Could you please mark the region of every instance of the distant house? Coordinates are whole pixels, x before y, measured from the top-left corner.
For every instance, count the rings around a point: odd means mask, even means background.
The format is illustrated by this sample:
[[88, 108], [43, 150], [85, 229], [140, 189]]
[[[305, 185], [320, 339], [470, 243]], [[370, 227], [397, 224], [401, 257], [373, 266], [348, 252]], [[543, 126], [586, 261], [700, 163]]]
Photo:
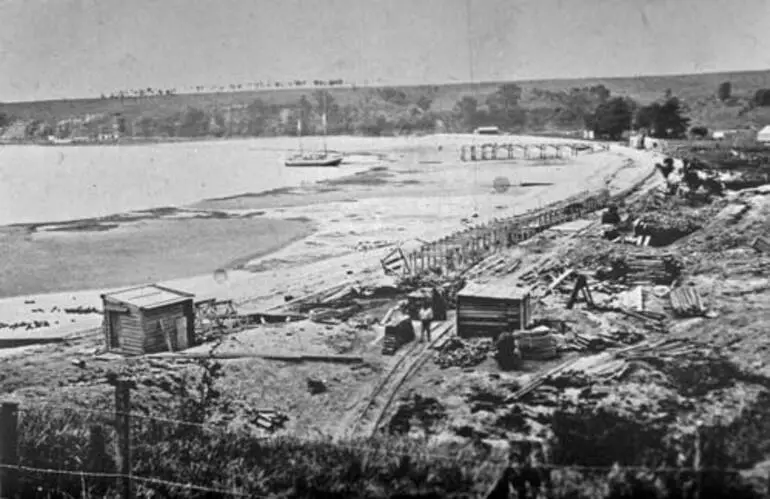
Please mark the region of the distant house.
[[768, 125], [764, 127], [757, 133], [757, 141], [766, 144], [770, 143], [770, 125]]
[[731, 133], [734, 134], [734, 131], [728, 130], [715, 130], [712, 134], [712, 138], [716, 140], [725, 140]]
[[480, 127], [476, 128], [474, 132], [475, 134], [484, 135], [499, 135], [500, 131], [499, 127], [495, 126], [487, 126], [483, 127]]
[[103, 325], [107, 349], [122, 354], [133, 355], [186, 349], [194, 344], [195, 311], [194, 306], [194, 295], [156, 285], [147, 285], [101, 295], [103, 304], [104, 318]]

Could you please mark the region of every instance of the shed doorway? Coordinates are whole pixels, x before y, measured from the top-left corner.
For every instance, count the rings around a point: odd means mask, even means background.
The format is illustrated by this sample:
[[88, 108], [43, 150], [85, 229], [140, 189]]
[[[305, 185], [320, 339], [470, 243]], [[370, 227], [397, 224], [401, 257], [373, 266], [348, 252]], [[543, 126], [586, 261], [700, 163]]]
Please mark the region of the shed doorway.
[[121, 341], [121, 325], [120, 314], [116, 312], [109, 312], [109, 328], [110, 348], [122, 348]]
[[177, 349], [179, 350], [188, 349], [188, 324], [187, 317], [180, 317], [176, 319], [176, 331]]

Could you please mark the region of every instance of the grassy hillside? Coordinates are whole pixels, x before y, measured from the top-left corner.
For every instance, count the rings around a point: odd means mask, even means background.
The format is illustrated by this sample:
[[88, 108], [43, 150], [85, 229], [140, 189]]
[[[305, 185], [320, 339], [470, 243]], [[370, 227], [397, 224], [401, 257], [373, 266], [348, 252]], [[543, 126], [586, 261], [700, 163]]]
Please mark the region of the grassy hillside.
[[[278, 135], [295, 132], [297, 116], [302, 116], [306, 131], [312, 133], [320, 128], [320, 88], [276, 88], [264, 90], [106, 99], [59, 100], [0, 104], [0, 112], [16, 124], [24, 138], [41, 137], [58, 130], [60, 136], [68, 136], [81, 127], [87, 134], [113, 125], [115, 113], [120, 113], [126, 124], [126, 134], [141, 137], [173, 136], [186, 137], [240, 135]], [[628, 97], [643, 105], [659, 99], [668, 91], [686, 104], [691, 124], [717, 128], [751, 125], [759, 126], [770, 123], [770, 108], [755, 108], [749, 104], [757, 89], [770, 88], [770, 71], [745, 72], [670, 76], [647, 76], [636, 78], [613, 78], [542, 80], [515, 82], [522, 91], [517, 105], [530, 117], [516, 120], [518, 127], [532, 131], [557, 128], [566, 129], [582, 129], [584, 113], [591, 113], [597, 104], [578, 90], [602, 85], [614, 96]], [[464, 97], [473, 96], [482, 110], [487, 99], [497, 91], [503, 82], [487, 82], [399, 87], [333, 87], [323, 89], [330, 98], [329, 115], [330, 133], [370, 134], [436, 130], [438, 124], [448, 131], [468, 128], [475, 123], [460, 118], [457, 103]], [[732, 83], [732, 98], [724, 103], [716, 98], [717, 87], [726, 80]], [[583, 94], [581, 103], [573, 113], [575, 97]], [[299, 100], [307, 98], [304, 109]], [[27, 123], [20, 129], [19, 121]]]

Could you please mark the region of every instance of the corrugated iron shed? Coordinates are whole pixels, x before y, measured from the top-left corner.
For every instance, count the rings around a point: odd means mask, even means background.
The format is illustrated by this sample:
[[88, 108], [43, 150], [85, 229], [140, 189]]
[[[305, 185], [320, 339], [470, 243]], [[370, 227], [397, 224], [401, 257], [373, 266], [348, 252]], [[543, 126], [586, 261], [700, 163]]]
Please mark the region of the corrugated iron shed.
[[102, 298], [110, 301], [122, 303], [144, 310], [148, 310], [184, 302], [189, 300], [195, 295], [188, 293], [163, 287], [155, 284], [152, 284], [119, 291], [102, 295]]

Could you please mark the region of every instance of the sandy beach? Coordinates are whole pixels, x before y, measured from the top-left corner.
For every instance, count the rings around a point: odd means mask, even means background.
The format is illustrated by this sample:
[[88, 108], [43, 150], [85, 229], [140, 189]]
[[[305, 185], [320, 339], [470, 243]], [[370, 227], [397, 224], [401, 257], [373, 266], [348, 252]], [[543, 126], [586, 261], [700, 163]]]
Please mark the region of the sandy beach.
[[[0, 311], [4, 334], [51, 334], [99, 326], [100, 313], [66, 313], [65, 308], [100, 309], [99, 293], [110, 289], [156, 281], [205, 297], [216, 297], [264, 307], [281, 302], [285, 294], [298, 295], [332, 283], [380, 278], [379, 260], [394, 243], [417, 245], [472, 224], [514, 215], [582, 192], [608, 186], [611, 190], [624, 188], [649, 174], [652, 155], [619, 147], [606, 152], [584, 153], [568, 159], [526, 160], [466, 163], [459, 161], [459, 145], [487, 140], [477, 136], [441, 135], [427, 137], [384, 139], [334, 137], [329, 146], [345, 153], [356, 162], [330, 172], [302, 173], [308, 178], [292, 183], [277, 174], [281, 181], [260, 185], [257, 174], [243, 182], [247, 168], [239, 164], [231, 166], [242, 176], [213, 175], [189, 170], [188, 185], [217, 177], [218, 187], [205, 190], [191, 203], [179, 203], [190, 199], [173, 193], [145, 200], [170, 209], [105, 213], [104, 203], [96, 203], [88, 213], [84, 205], [77, 208], [78, 222], [36, 223], [1, 229], [0, 234], [4, 281]], [[174, 157], [194, 154], [173, 149], [184, 146], [199, 151], [224, 144], [171, 144]], [[266, 139], [263, 146], [270, 154], [291, 143], [286, 139]], [[509, 179], [512, 187], [503, 193], [494, 192], [493, 180], [501, 175]], [[211, 274], [216, 268], [229, 268], [227, 282], [216, 282]], [[515, 137], [497, 139], [525, 142], [560, 142], [556, 139]], [[238, 151], [256, 147], [252, 141], [234, 141], [231, 146]], [[142, 193], [145, 175], [129, 189]], [[40, 217], [40, 211], [15, 217], [28, 220]], [[152, 148], [154, 157], [162, 156], [165, 147]], [[154, 173], [158, 162], [149, 162], [147, 168]], [[63, 183], [76, 183], [78, 173]], [[38, 321], [36, 327], [18, 326]], [[88, 154], [103, 154], [92, 147]], [[29, 147], [32, 156], [40, 152]]]

